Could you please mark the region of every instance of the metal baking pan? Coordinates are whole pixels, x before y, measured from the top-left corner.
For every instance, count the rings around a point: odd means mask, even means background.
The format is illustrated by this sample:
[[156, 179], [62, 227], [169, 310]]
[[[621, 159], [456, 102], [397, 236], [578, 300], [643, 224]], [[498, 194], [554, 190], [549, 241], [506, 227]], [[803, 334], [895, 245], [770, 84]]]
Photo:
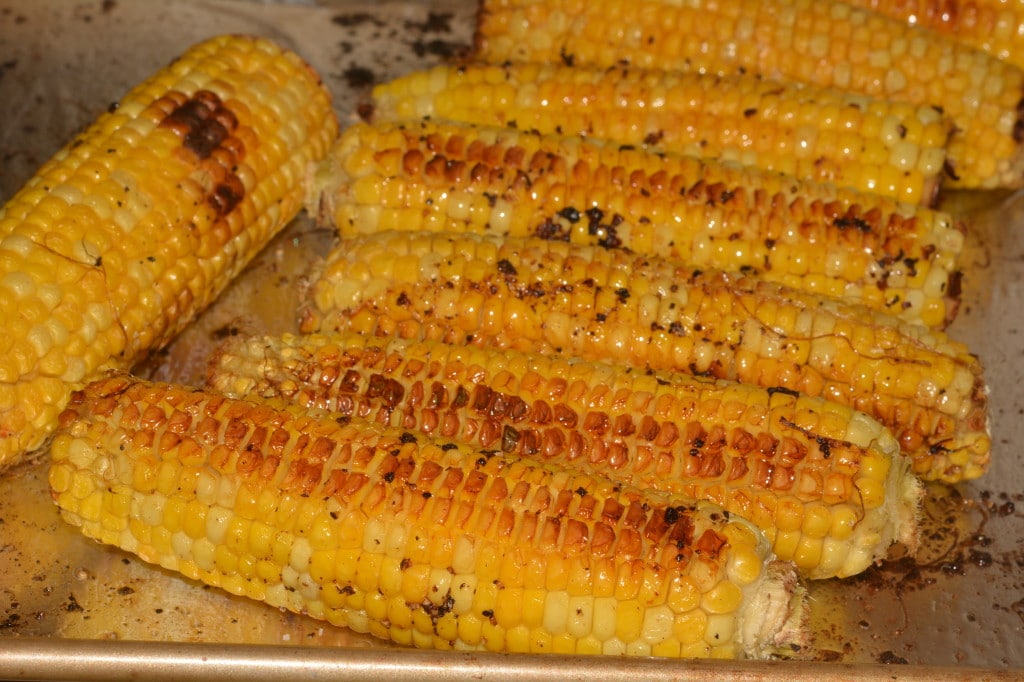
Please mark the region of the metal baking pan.
[[[853, 579], [811, 583], [812, 642], [799, 661], [747, 663], [414, 652], [213, 590], [89, 541], [62, 522], [48, 495], [45, 461], [24, 464], [0, 477], [0, 679], [370, 679], [386, 674], [397, 679], [735, 679], [1020, 679], [1024, 674], [1024, 464], [1017, 457], [1024, 440], [1024, 248], [1024, 194], [952, 194], [943, 201], [970, 222], [962, 311], [950, 333], [971, 345], [985, 363], [991, 388], [994, 464], [979, 482], [929, 488], [924, 545], [915, 557], [898, 557]], [[0, 199], [6, 199], [62, 144], [132, 86], [198, 40], [221, 32], [247, 32], [269, 36], [299, 51], [325, 78], [344, 122], [351, 119], [368, 85], [450, 57], [471, 41], [475, 2], [390, 0], [296, 4], [233, 0], [154, 3], [137, 0], [6, 0], [0, 7]], [[330, 241], [330, 235], [301, 217], [282, 234], [211, 309], [143, 370], [160, 379], [198, 380], [208, 351], [227, 334], [293, 330], [297, 286], [312, 258]]]

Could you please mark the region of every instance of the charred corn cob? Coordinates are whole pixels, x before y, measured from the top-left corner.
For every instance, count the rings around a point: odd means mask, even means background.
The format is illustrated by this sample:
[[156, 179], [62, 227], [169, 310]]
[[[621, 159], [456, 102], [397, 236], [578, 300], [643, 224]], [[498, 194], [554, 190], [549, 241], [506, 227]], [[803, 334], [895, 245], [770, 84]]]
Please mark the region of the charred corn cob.
[[303, 407], [374, 420], [397, 428], [568, 467], [574, 467], [637, 487], [712, 501], [761, 527], [779, 559], [792, 560], [807, 578], [853, 576], [883, 557], [896, 540], [912, 548], [916, 542], [916, 515], [921, 489], [891, 433], [867, 415], [818, 399], [676, 374], [656, 376], [619, 367], [504, 350], [343, 334], [234, 339], [221, 348], [208, 376], [211, 388], [232, 397], [280, 398]]
[[107, 367], [128, 367], [177, 333], [305, 204], [309, 168], [323, 157], [336, 135], [337, 124], [329, 96], [314, 73], [300, 58], [264, 39], [228, 35], [203, 42], [127, 94], [118, 104], [60, 151], [0, 210], [0, 314], [5, 332], [0, 340], [0, 468], [15, 463], [44, 443], [72, 389]]
[[1019, 67], [1024, 67], [1024, 32], [1020, 29], [1024, 22], [1024, 4], [1019, 0], [845, 0], [850, 4], [875, 11], [916, 26], [935, 31], [948, 38], [981, 50]]
[[954, 317], [960, 293], [958, 262], [963, 246], [962, 226], [948, 215], [869, 195], [712, 161], [662, 155], [567, 137], [546, 136], [503, 129], [422, 122], [405, 124], [355, 125], [345, 131], [321, 169], [322, 213], [344, 236], [390, 229], [461, 231], [570, 240], [575, 243], [626, 247], [638, 253], [669, 255], [695, 266], [743, 272], [798, 288], [849, 299], [931, 326], [942, 327]]
[[963, 187], [1020, 187], [1024, 181], [1024, 119], [1024, 71], [987, 54], [885, 16], [832, 0], [707, 1], [651, 0], [623, 3], [612, 0], [486, 0], [480, 13], [477, 59], [497, 63], [509, 61], [557, 62], [601, 68], [620, 66], [690, 70], [712, 73], [752, 72], [771, 79], [796, 81], [925, 106], [939, 106], [958, 127], [948, 146], [949, 183]]
[[54, 442], [50, 482], [64, 518], [90, 536], [207, 584], [397, 642], [426, 648], [680, 656], [760, 657], [798, 641], [801, 600], [792, 565], [771, 561], [767, 543], [754, 526], [707, 503], [646, 493], [577, 472], [499, 456], [492, 451], [450, 444], [357, 420], [317, 419], [300, 410], [287, 411], [180, 387], [145, 383], [119, 375], [95, 383], [73, 397]]
[[311, 290], [301, 325], [303, 332], [344, 330], [413, 339], [424, 339], [566, 355], [659, 370], [675, 370], [823, 397], [867, 413], [893, 429], [915, 472], [928, 479], [955, 481], [979, 476], [988, 466], [990, 450], [986, 389], [978, 359], [944, 335], [866, 309], [758, 280], [695, 269], [653, 256], [533, 239], [497, 239], [479, 235], [384, 233], [344, 241], [329, 256]]
[[935, 109], [761, 78], [751, 74], [719, 75], [626, 68], [600, 70], [554, 64], [481, 64], [473, 63], [415, 72], [374, 88], [374, 120], [430, 118], [493, 126], [508, 126], [550, 134], [580, 135], [700, 157], [723, 159], [816, 181], [852, 187], [916, 204], [933, 205], [946, 158], [946, 145], [952, 129], [950, 121]]

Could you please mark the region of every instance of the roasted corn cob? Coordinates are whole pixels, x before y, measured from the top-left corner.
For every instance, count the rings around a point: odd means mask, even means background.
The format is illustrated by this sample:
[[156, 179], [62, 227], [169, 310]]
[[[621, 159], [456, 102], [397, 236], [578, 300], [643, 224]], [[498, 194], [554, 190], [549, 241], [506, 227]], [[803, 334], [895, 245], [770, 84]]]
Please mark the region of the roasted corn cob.
[[430, 118], [493, 126], [508, 126], [550, 134], [578, 135], [706, 158], [719, 158], [811, 180], [869, 191], [914, 204], [934, 205], [952, 124], [937, 109], [766, 79], [751, 74], [719, 75], [628, 68], [592, 69], [554, 64], [469, 64], [418, 71], [374, 88], [374, 120]]
[[949, 215], [869, 195], [716, 162], [657, 154], [568, 137], [546, 136], [498, 128], [417, 122], [404, 124], [355, 125], [345, 130], [320, 171], [321, 213], [345, 235], [393, 229], [486, 232], [492, 234], [567, 239], [575, 243], [626, 247], [635, 252], [670, 255], [693, 265], [747, 273], [798, 288], [854, 300], [912, 321], [941, 328], [954, 317], [960, 293], [958, 262], [963, 246], [962, 226]]
[[779, 559], [792, 560], [807, 578], [827, 578], [857, 574], [884, 556], [896, 540], [913, 549], [916, 542], [916, 516], [921, 490], [891, 433], [866, 415], [823, 400], [676, 374], [657, 376], [608, 365], [503, 350], [343, 334], [238, 338], [221, 347], [209, 374], [210, 387], [232, 397], [281, 398], [303, 407], [375, 420], [394, 427], [585, 471], [637, 487], [712, 501], [762, 528]]
[[894, 431], [915, 472], [926, 478], [953, 481], [980, 476], [988, 466], [990, 451], [986, 389], [978, 359], [945, 335], [855, 306], [758, 280], [693, 269], [669, 260], [606, 249], [533, 239], [498, 239], [481, 235], [382, 233], [343, 241], [328, 257], [311, 289], [300, 327], [305, 332], [342, 330], [566, 355], [659, 370], [675, 370], [823, 397], [870, 414]]
[[610, 0], [485, 0], [480, 13], [477, 59], [497, 63], [509, 61], [555, 62], [601, 68], [621, 66], [689, 70], [712, 73], [752, 72], [771, 79], [796, 81], [925, 106], [939, 106], [958, 127], [948, 144], [949, 184], [964, 187], [1020, 187], [1024, 181], [1024, 106], [1024, 71], [981, 52], [894, 19], [833, 0], [763, 0], [754, 4], [743, 0], [642, 0], [626, 3]]
[[45, 442], [72, 390], [104, 368], [127, 367], [166, 342], [219, 293], [229, 281], [306, 203], [308, 171], [327, 151], [337, 134], [337, 124], [328, 93], [302, 59], [264, 39], [225, 35], [199, 44], [131, 91], [119, 103], [61, 150], [0, 210], [0, 316], [6, 329], [0, 343], [0, 468], [15, 463]]
[[92, 537], [219, 588], [407, 645], [444, 649], [683, 656], [760, 657], [799, 641], [802, 603], [792, 565], [771, 561], [767, 542], [755, 527], [706, 503], [642, 492], [578, 472], [495, 455], [493, 451], [454, 445], [356, 420], [317, 419], [300, 410], [287, 411], [176, 386], [144, 383], [122, 375], [96, 382], [73, 396], [52, 448], [51, 484], [64, 518]]
[[1021, 28], [1024, 24], [1024, 3], [1019, 0], [846, 0], [849, 4], [878, 12], [913, 25], [935, 31], [948, 38], [984, 51], [1000, 59], [1024, 68], [1024, 32]]

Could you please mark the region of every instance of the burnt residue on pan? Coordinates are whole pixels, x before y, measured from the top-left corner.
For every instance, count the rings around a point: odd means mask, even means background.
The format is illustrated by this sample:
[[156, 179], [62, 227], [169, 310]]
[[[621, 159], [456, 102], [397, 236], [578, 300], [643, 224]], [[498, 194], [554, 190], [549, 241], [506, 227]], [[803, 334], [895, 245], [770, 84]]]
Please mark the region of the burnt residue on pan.
[[397, 14], [375, 14], [364, 11], [342, 12], [333, 15], [331, 22], [341, 35], [335, 42], [337, 54], [335, 61], [341, 67], [327, 76], [341, 87], [357, 94], [357, 108], [366, 118], [371, 114], [369, 92], [373, 85], [388, 81], [413, 69], [432, 66], [467, 54], [472, 43], [473, 27], [472, 13], [435, 10], [426, 3], [410, 8], [402, 17]]
[[[851, 578], [812, 586], [812, 599], [818, 603], [817, 646], [810, 654], [816, 661], [854, 660], [887, 664], [917, 664], [934, 661], [935, 648], [919, 649], [914, 634], [933, 626], [937, 639], [948, 638], [952, 665], [970, 658], [970, 650], [990, 620], [989, 610], [1016, 614], [1024, 628], [1024, 549], [1012, 540], [1024, 531], [1024, 493], [995, 492], [966, 485], [955, 487], [929, 483], [922, 509], [919, 550], [913, 557], [899, 550], [887, 561]], [[999, 586], [988, 592], [977, 587], [986, 584]], [[1005, 636], [1012, 639], [1015, 633], [1006, 631]]]

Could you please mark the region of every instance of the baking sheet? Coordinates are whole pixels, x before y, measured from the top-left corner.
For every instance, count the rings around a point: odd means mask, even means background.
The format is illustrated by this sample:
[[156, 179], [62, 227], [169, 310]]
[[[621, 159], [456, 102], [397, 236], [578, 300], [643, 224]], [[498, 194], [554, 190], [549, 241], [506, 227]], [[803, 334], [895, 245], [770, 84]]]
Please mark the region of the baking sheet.
[[[374, 639], [221, 593], [88, 541], [61, 521], [47, 493], [45, 462], [24, 465], [0, 477], [0, 678], [47, 679], [177, 678], [278, 679], [312, 675], [371, 679], [385, 671], [402, 679], [584, 679], [718, 679], [840, 679], [880, 677], [1010, 679], [1024, 673], [1024, 466], [1017, 457], [1024, 440], [1024, 251], [1024, 194], [955, 194], [944, 201], [972, 223], [965, 265], [965, 305], [950, 334], [969, 343], [985, 363], [992, 394], [993, 468], [982, 480], [954, 487], [932, 486], [926, 508], [925, 542], [917, 557], [901, 557], [854, 579], [811, 583], [813, 641], [800, 662], [766, 664], [443, 654], [401, 650]], [[51, 153], [133, 85], [198, 40], [223, 31], [268, 35], [300, 52], [324, 76], [343, 121], [352, 119], [367, 85], [440, 61], [469, 43], [475, 3], [456, 0], [307, 3], [267, 3], [238, 0], [162, 3], [127, 0], [68, 1], [6, 0], [0, 7], [0, 200], [9, 197]], [[259, 257], [248, 272], [194, 325], [144, 369], [158, 378], [191, 380], [200, 377], [207, 351], [227, 334], [294, 330], [293, 308], [307, 263], [330, 241], [330, 235], [300, 218]]]

